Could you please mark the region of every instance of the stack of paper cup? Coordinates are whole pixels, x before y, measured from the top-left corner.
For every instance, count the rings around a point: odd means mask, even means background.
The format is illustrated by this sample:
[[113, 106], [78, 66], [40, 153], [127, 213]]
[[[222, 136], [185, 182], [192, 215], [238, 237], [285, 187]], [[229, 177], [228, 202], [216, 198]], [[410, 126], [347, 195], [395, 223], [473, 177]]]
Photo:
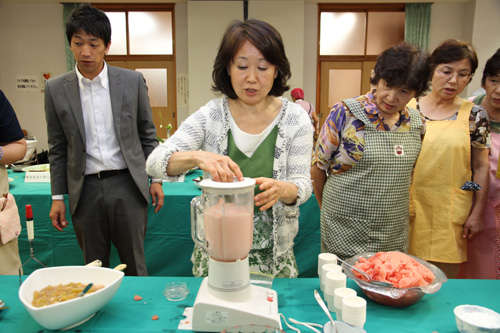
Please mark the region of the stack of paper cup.
[[337, 257], [335, 254], [327, 253], [322, 253], [318, 255], [318, 275], [320, 283], [320, 287], [321, 287], [322, 277], [322, 266], [326, 264], [337, 264]]
[[342, 287], [340, 288], [335, 289], [334, 294], [334, 306], [337, 320], [342, 320], [342, 301], [344, 297], [350, 297], [357, 296], [357, 294], [355, 290], [350, 288]]
[[325, 288], [326, 274], [329, 272], [342, 272], [342, 267], [336, 264], [330, 263], [328, 264], [324, 264], [322, 267], [320, 282], [320, 287], [321, 291], [325, 292]]
[[342, 300], [342, 321], [354, 327], [363, 328], [364, 324], [366, 321], [366, 307], [367, 303], [365, 299], [357, 296], [352, 296], [348, 297], [344, 297]]
[[346, 287], [346, 282], [347, 278], [345, 274], [341, 272], [330, 272], [332, 271], [326, 273], [325, 280], [325, 291], [324, 293], [328, 308], [331, 312], [335, 311], [334, 302], [334, 293], [335, 289], [340, 288]]

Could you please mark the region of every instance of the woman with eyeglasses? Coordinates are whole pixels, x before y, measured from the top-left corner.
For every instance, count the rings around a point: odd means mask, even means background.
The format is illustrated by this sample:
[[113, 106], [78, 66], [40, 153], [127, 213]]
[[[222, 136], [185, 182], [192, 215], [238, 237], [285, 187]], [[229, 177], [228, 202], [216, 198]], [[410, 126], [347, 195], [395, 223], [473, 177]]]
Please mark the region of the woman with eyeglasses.
[[472, 44], [450, 38], [435, 49], [431, 56], [431, 60], [434, 71], [431, 82], [432, 89], [430, 93], [416, 101], [416, 107], [426, 119], [427, 127], [420, 154], [415, 166], [411, 188], [410, 219], [410, 244], [409, 253], [436, 265], [450, 278], [456, 278], [460, 263], [467, 261], [467, 241], [482, 231], [483, 227], [482, 221], [488, 188], [488, 156], [490, 144], [490, 126], [487, 119], [487, 113], [480, 107], [463, 99], [459, 95], [471, 80], [478, 65], [477, 56]]
[[474, 96], [468, 99], [478, 105], [480, 105], [487, 111], [491, 129], [491, 145], [489, 159], [489, 187], [488, 196], [484, 212], [484, 228], [482, 233], [478, 237], [474, 237], [468, 244], [468, 262], [461, 264], [459, 278], [486, 279], [500, 279], [500, 162], [499, 158], [500, 154], [500, 47], [492, 57], [488, 59], [484, 68], [481, 83], [482, 88], [487, 92], [484, 95]]

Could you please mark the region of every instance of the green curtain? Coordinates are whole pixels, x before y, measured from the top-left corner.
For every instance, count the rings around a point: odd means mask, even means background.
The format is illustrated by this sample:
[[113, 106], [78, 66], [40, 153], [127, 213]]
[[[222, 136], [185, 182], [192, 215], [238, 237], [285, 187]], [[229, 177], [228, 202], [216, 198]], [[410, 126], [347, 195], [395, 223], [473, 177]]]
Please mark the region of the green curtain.
[[405, 41], [412, 44], [416, 45], [425, 50], [428, 50], [430, 25], [431, 5], [430, 3], [417, 4], [415, 3], [410, 3], [405, 5]]
[[[74, 70], [76, 62], [75, 60], [69, 44], [66, 37], [66, 34], [64, 34], [64, 41], [65, 45], [66, 59], [67, 71], [69, 71]], [[63, 23], [64, 31], [66, 31], [65, 27], [66, 23], [68, 17], [74, 9], [78, 8], [81, 4], [82, 3], [64, 3], [63, 6]]]

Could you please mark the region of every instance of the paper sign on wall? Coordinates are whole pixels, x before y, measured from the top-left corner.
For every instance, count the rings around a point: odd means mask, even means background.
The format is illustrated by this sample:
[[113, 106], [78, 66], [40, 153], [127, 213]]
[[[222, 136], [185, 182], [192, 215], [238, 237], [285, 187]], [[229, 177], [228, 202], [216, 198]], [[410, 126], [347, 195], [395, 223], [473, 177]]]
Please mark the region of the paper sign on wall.
[[16, 76], [16, 86], [17, 90], [29, 92], [30, 91], [38, 91], [39, 89], [38, 77], [35, 75], [20, 75]]
[[188, 85], [189, 83], [187, 74], [178, 74], [177, 77], [177, 107], [188, 107], [189, 95]]

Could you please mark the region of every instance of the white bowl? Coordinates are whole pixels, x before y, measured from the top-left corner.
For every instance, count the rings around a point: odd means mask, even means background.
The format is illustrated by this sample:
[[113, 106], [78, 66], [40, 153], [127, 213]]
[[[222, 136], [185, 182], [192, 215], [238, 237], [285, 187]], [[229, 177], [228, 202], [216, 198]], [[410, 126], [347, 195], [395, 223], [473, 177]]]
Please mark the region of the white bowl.
[[458, 330], [462, 333], [496, 332], [500, 332], [500, 314], [494, 311], [484, 307], [473, 305], [462, 305], [455, 307], [454, 312]]
[[[45, 328], [50, 330], [67, 329], [81, 324], [91, 318], [99, 310], [110, 301], [117, 291], [122, 281], [124, 274], [122, 271], [99, 267], [75, 266], [63, 266], [59, 267], [44, 268], [34, 271], [22, 284], [19, 291], [19, 298], [32, 318]], [[104, 284], [104, 288], [93, 293], [87, 294], [81, 297], [43, 307], [33, 307], [32, 303], [34, 291], [42, 289], [49, 285], [67, 284], [72, 282], [81, 283], [85, 285], [92, 282], [95, 285]]]

